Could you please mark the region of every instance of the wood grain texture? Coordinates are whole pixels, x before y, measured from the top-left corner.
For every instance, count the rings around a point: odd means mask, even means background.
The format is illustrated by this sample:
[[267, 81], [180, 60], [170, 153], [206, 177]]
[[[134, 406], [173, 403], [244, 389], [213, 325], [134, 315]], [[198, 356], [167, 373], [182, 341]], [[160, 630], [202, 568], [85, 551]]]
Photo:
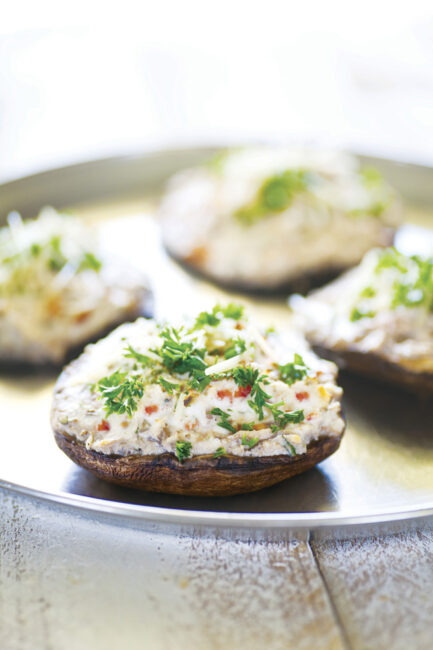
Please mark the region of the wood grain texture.
[[324, 541], [308, 543], [306, 538], [266, 541], [240, 541], [213, 531], [156, 532], [156, 528], [113, 524], [113, 520], [79, 513], [0, 490], [0, 650], [115, 650], [126, 648], [130, 650], [238, 650], [431, 650], [433, 610], [433, 533], [425, 532], [354, 541]]
[[0, 489], [0, 596], [0, 650], [116, 650], [123, 648], [130, 650], [228, 650], [240, 648], [251, 650], [345, 650], [334, 614], [312, 553], [306, 541], [259, 542], [220, 538], [213, 534], [204, 538], [198, 530], [190, 534], [158, 534], [148, 530], [115, 525], [52, 507], [19, 497], [3, 497]]
[[208, 540], [204, 546], [202, 540], [192, 540], [188, 545], [188, 573], [185, 577], [185, 597], [189, 608], [194, 608], [202, 620], [206, 622], [201, 647], [214, 650], [224, 650], [234, 648], [285, 650], [289, 648], [299, 650], [344, 650], [345, 645], [325, 589], [309, 546], [306, 541], [259, 543], [233, 542], [229, 544], [224, 540]]
[[313, 549], [330, 594], [344, 627], [352, 650], [431, 650], [433, 643], [432, 623], [433, 619], [433, 534], [430, 530], [361, 540], [312, 543]]

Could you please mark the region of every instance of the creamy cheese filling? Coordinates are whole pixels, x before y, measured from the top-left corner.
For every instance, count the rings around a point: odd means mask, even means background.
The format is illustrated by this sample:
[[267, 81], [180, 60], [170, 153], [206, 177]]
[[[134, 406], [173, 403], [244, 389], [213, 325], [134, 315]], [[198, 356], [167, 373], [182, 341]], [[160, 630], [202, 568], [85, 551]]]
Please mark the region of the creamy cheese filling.
[[340, 412], [341, 389], [335, 384], [336, 368], [334, 364], [319, 359], [309, 350], [304, 341], [293, 350], [288, 336], [273, 332], [261, 333], [232, 305], [232, 316], [218, 306], [205, 317], [202, 313], [194, 324], [185, 324], [179, 329], [164, 328], [144, 319], [120, 327], [96, 344], [88, 347], [83, 355], [65, 370], [56, 387], [52, 416], [53, 428], [82, 442], [89, 449], [104, 453], [122, 455], [175, 453], [179, 459], [203, 454], [249, 456], [295, 455], [305, 453], [309, 443], [323, 436], [339, 436], [345, 427]]
[[411, 258], [391, 249], [369, 251], [360, 265], [326, 287], [314, 292], [307, 298], [292, 295], [290, 302], [300, 324], [311, 342], [336, 350], [350, 349], [365, 353], [375, 353], [390, 361], [401, 364], [414, 371], [433, 372], [433, 258]]
[[217, 166], [210, 165], [181, 172], [172, 179], [161, 206], [163, 234], [166, 245], [177, 256], [224, 281], [242, 281], [266, 286], [282, 282], [304, 273], [351, 266], [357, 263], [369, 248], [390, 244], [391, 229], [399, 220], [399, 203], [390, 187], [372, 171], [361, 173], [355, 159], [347, 155], [314, 151], [264, 147], [233, 152], [222, 158]]
[[135, 270], [118, 263], [102, 251], [95, 234], [73, 217], [58, 214], [53, 209], [45, 209], [36, 220], [23, 222], [15, 213], [9, 217], [9, 226], [0, 230], [0, 356], [10, 358], [45, 359], [60, 360], [64, 356], [66, 349], [87, 339], [130, 312], [137, 312], [145, 293], [144, 278]]

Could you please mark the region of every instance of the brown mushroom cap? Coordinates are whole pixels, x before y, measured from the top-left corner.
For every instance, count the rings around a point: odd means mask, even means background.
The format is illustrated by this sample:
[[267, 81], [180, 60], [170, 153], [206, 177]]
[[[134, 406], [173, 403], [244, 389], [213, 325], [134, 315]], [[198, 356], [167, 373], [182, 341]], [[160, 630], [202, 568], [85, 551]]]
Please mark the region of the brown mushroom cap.
[[215, 458], [211, 455], [195, 456], [180, 462], [172, 452], [156, 455], [130, 455], [126, 456], [110, 455], [86, 449], [85, 445], [74, 438], [55, 430], [55, 438], [58, 445], [74, 462], [106, 481], [127, 487], [156, 492], [186, 495], [209, 496], [224, 496], [256, 491], [274, 484], [310, 469], [333, 453], [338, 449], [342, 436], [323, 436], [308, 445], [306, 453], [295, 456], [282, 455], [261, 457], [257, 456], [242, 457], [231, 455]]
[[329, 359], [335, 362], [340, 367], [361, 375], [396, 385], [421, 396], [427, 396], [433, 394], [433, 373], [412, 371], [402, 365], [387, 360], [375, 353], [366, 353], [351, 349], [345, 350], [340, 349], [336, 350], [313, 344], [313, 348], [321, 357]]

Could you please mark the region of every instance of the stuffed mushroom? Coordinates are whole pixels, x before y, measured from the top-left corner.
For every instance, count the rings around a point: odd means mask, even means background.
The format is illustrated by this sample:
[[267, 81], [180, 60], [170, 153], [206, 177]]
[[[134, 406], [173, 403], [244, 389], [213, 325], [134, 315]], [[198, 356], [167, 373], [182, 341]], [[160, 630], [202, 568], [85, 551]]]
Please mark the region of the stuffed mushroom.
[[93, 239], [91, 230], [73, 217], [57, 213], [51, 209], [45, 209], [36, 220], [23, 222], [17, 212], [9, 215], [9, 225], [0, 230], [0, 361], [36, 364], [61, 363], [70, 351], [123, 321], [133, 319], [148, 310], [149, 292], [143, 275], [129, 266], [115, 260], [100, 248], [97, 239]]
[[292, 296], [290, 302], [311, 344], [326, 356], [333, 359], [342, 366], [368, 376], [385, 380], [423, 394], [433, 393], [433, 257], [407, 256], [392, 248], [382, 250], [371, 250], [364, 258], [361, 264], [327, 286], [312, 293], [308, 297]]
[[179, 172], [170, 181], [160, 209], [164, 244], [175, 258], [223, 285], [249, 290], [277, 290], [285, 287], [302, 292], [357, 264], [371, 247], [391, 245], [395, 228], [400, 218], [400, 203], [394, 191], [373, 168], [361, 169], [356, 159], [350, 155], [312, 150], [299, 150], [284, 148], [258, 147], [223, 152], [208, 164]]
[[218, 305], [177, 327], [139, 319], [135, 323], [122, 325], [98, 343], [88, 346], [82, 355], [65, 368], [56, 385], [52, 413], [52, 424], [57, 444], [73, 461], [107, 481], [144, 490], [191, 495], [225, 495], [259, 490], [310, 468], [337, 450], [345, 427], [340, 408], [342, 389], [336, 385], [336, 366], [312, 353], [303, 339], [287, 332], [261, 331], [244, 315], [242, 306], [230, 304], [223, 307]]

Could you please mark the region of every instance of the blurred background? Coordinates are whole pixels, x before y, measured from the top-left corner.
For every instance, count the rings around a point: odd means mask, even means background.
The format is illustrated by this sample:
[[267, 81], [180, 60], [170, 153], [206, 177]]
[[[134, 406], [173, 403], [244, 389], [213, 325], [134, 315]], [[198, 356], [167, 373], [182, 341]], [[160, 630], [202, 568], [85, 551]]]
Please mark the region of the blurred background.
[[116, 11], [109, 2], [24, 2], [16, 1], [0, 8], [0, 181], [67, 163], [170, 145], [270, 139], [300, 140], [337, 145], [363, 152], [433, 165], [433, 4], [431, 0], [346, 2], [338, 0], [293, 2], [276, 0], [261, 2], [224, 0], [214, 3], [193, 0], [116, 3]]

